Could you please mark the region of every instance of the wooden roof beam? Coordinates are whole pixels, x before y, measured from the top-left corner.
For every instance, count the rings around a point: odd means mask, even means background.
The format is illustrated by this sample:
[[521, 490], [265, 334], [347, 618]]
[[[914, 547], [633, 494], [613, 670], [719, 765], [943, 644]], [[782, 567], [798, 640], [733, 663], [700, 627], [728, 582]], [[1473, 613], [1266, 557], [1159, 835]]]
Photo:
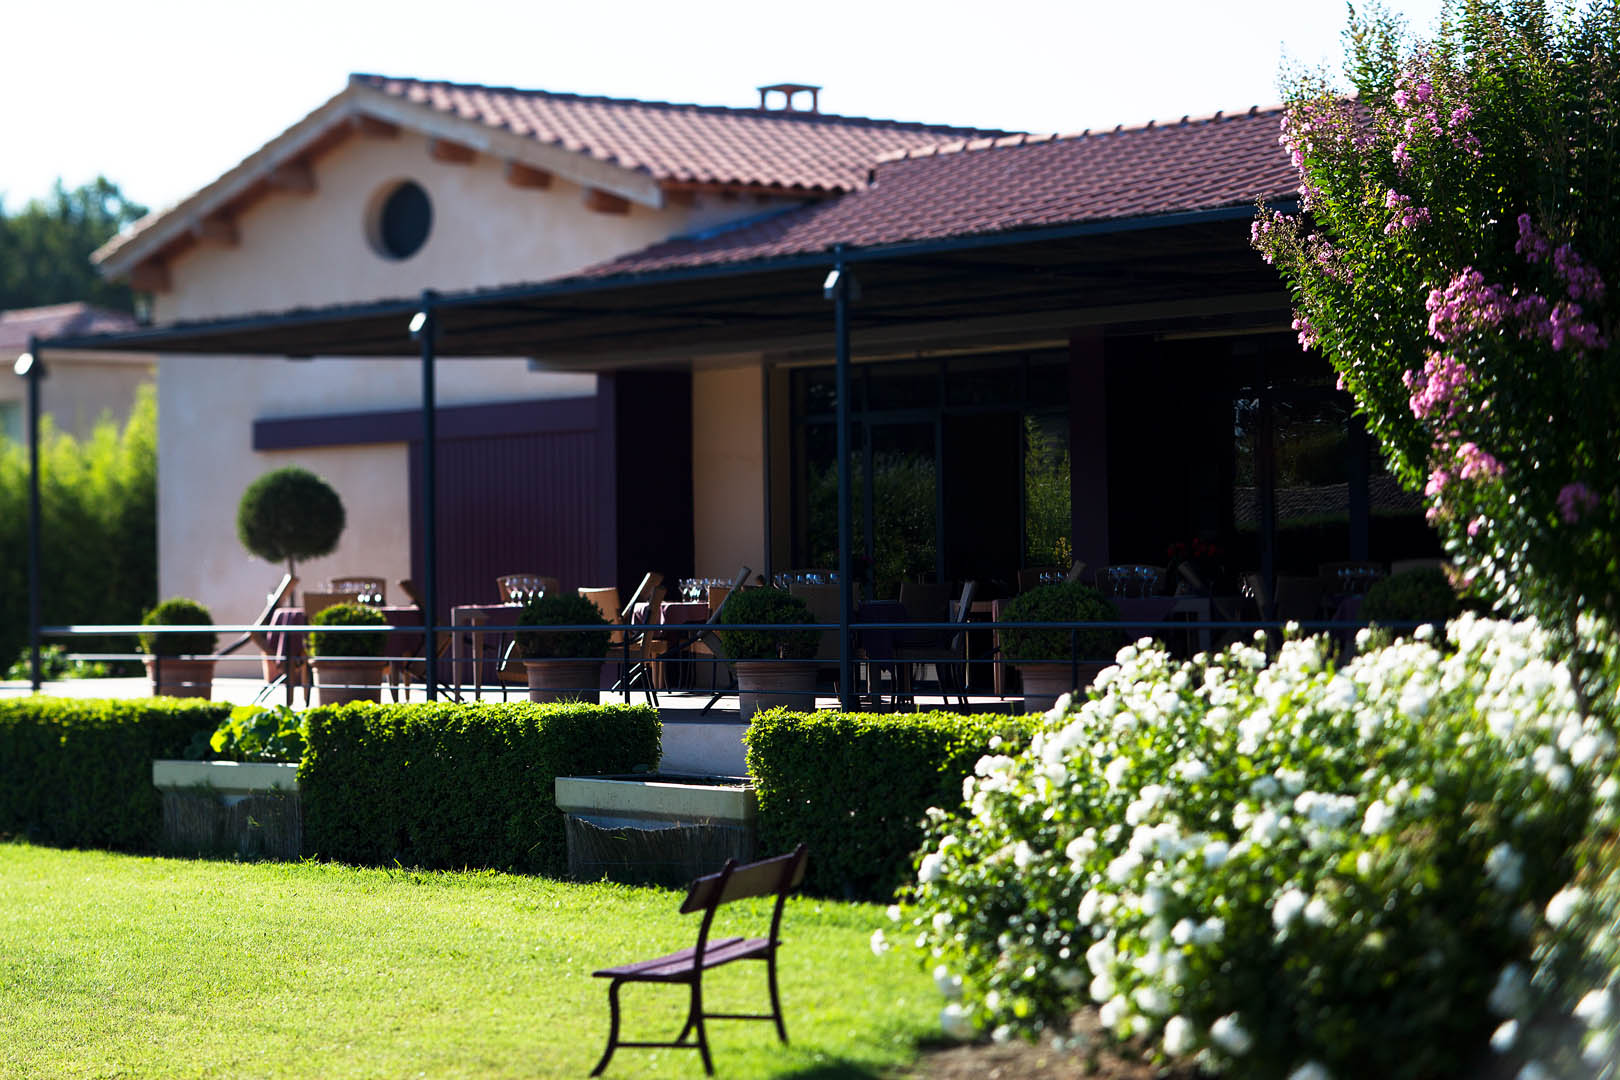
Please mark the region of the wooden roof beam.
[[313, 195], [316, 190], [315, 176], [312, 168], [308, 162], [295, 160], [286, 162], [271, 170], [266, 178], [268, 184], [273, 190], [300, 195]]
[[629, 200], [598, 188], [587, 188], [585, 195], [585, 205], [588, 210], [598, 213], [621, 215], [628, 214], [630, 210]]
[[215, 243], [225, 247], [237, 247], [240, 243], [240, 235], [234, 219], [224, 214], [215, 214], [198, 221], [191, 229], [194, 239]]
[[477, 151], [465, 145], [441, 138], [430, 138], [428, 142], [428, 150], [430, 158], [441, 163], [460, 164], [470, 164], [477, 158]]
[[376, 117], [361, 114], [350, 117], [349, 124], [354, 133], [370, 137], [391, 139], [397, 137], [400, 129], [396, 124]]
[[507, 184], [519, 188], [546, 189], [552, 186], [554, 175], [547, 170], [536, 168], [514, 160], [508, 160], [505, 165], [504, 173]]
[[135, 266], [130, 272], [128, 281], [131, 288], [137, 291], [154, 293], [167, 292], [173, 285], [167, 265], [162, 260], [150, 259]]

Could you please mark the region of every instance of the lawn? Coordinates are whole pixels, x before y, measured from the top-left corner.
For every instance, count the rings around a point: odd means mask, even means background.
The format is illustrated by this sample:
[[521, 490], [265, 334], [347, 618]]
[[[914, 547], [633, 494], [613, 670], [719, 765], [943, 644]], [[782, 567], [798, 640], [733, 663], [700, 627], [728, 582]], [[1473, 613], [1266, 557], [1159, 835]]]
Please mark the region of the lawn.
[[[585, 1077], [601, 1051], [607, 1027], [606, 981], [590, 978], [593, 969], [691, 945], [696, 923], [675, 913], [680, 898], [668, 891], [601, 884], [582, 885], [488, 872], [434, 873], [297, 864], [173, 860], [0, 843], [0, 1077]], [[878, 907], [793, 898], [784, 916], [781, 975], [790, 1046], [779, 1045], [769, 1023], [713, 1021], [710, 1038], [719, 1076], [874, 1076], [914, 1058], [918, 1041], [937, 1030], [938, 994], [911, 957], [871, 952], [868, 935], [886, 920]], [[628, 985], [623, 992], [627, 1038], [669, 1038], [679, 1029], [686, 999], [679, 988]], [[758, 1011], [765, 1006], [763, 964], [732, 964], [705, 979], [706, 1006], [717, 1011]], [[625, 1049], [617, 1053], [607, 1076], [703, 1076], [696, 1051]], [[768, 901], [724, 909], [758, 925], [768, 920]]]

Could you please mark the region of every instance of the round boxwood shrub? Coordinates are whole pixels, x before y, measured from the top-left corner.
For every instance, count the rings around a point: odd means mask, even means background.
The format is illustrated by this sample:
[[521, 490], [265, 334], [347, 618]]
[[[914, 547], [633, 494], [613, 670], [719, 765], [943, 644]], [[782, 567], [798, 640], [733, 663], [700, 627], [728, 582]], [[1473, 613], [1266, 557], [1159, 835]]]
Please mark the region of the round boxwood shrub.
[[[210, 630], [205, 632], [185, 633], [140, 634], [140, 644], [143, 652], [157, 656], [205, 655], [214, 653], [218, 636]], [[212, 625], [214, 620], [211, 612], [203, 605], [189, 598], [177, 597], [165, 600], [148, 610], [142, 620], [143, 625], [159, 626], [182, 625]]]
[[342, 501], [332, 487], [309, 470], [294, 465], [267, 472], [252, 482], [244, 492], [237, 511], [237, 530], [241, 544], [251, 553], [272, 563], [287, 562], [289, 573], [295, 573], [295, 561], [319, 557], [334, 551], [347, 522]]
[[[722, 625], [777, 624], [789, 625], [814, 623], [815, 619], [806, 604], [786, 591], [772, 588], [754, 588], [732, 593], [725, 604], [718, 621]], [[816, 655], [821, 631], [802, 631], [734, 630], [720, 632], [720, 640], [729, 659], [737, 660], [807, 659]]]
[[[610, 641], [610, 631], [530, 631], [516, 633], [517, 650], [526, 659], [596, 659], [605, 657]], [[595, 604], [578, 594], [556, 593], [529, 597], [517, 620], [519, 626], [550, 626], [609, 625]]]
[[[1008, 603], [1001, 616], [1003, 622], [1057, 623], [1117, 621], [1120, 615], [1114, 604], [1095, 589], [1077, 582], [1047, 584], [1027, 590]], [[1001, 630], [1001, 651], [1011, 662], [1067, 660], [1071, 658], [1070, 630]], [[1113, 654], [1121, 634], [1115, 630], [1080, 631], [1074, 644], [1075, 655], [1082, 660], [1105, 658]]]
[[[310, 650], [313, 656], [350, 657], [381, 657], [385, 646], [386, 636], [385, 632], [369, 633], [324, 633], [317, 631], [310, 634]], [[371, 606], [345, 602], [325, 608], [312, 617], [310, 624], [320, 626], [388, 626], [386, 615]]]
[[1436, 567], [1423, 567], [1402, 572], [1374, 584], [1368, 591], [1362, 607], [1362, 615], [1370, 621], [1387, 622], [1444, 622], [1458, 615], [1462, 608], [1461, 601], [1443, 570]]

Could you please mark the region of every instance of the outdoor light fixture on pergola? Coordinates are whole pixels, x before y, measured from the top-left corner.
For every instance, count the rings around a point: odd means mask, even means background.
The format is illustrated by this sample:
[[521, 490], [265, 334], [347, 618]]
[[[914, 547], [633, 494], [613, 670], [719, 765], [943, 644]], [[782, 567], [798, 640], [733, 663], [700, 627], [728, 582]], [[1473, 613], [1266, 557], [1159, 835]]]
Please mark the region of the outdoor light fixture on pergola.
[[28, 565], [30, 678], [33, 691], [39, 692], [42, 680], [40, 645], [40, 493], [39, 470], [39, 383], [46, 373], [37, 338], [30, 337], [28, 350], [20, 355], [14, 363], [14, 373], [28, 381], [28, 432], [30, 477], [29, 486]]

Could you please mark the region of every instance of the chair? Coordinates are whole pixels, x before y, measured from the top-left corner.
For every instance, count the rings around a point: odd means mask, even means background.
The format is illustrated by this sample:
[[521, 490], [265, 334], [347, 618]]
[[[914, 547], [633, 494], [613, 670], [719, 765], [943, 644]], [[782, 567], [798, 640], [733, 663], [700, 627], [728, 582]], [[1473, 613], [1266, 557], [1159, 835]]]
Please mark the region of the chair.
[[[895, 653], [903, 665], [901, 681], [909, 692], [912, 680], [911, 666], [918, 664], [934, 664], [942, 703], [949, 705], [950, 692], [954, 686], [959, 705], [966, 706], [965, 678], [959, 685], [955, 678], [956, 658], [961, 656], [966, 631], [930, 630], [905, 631], [896, 636]], [[969, 581], [964, 584], [960, 599], [953, 603], [947, 599], [948, 608], [937, 616], [929, 618], [917, 616], [903, 598], [901, 603], [914, 621], [965, 624], [971, 612], [972, 600], [977, 582]], [[932, 595], [922, 590], [948, 588], [944, 586], [923, 586], [912, 590], [910, 595], [922, 605]], [[902, 583], [901, 596], [907, 596], [906, 583]]]
[[557, 578], [531, 573], [515, 573], [499, 576], [497, 582], [501, 603], [520, 603], [533, 595], [558, 592], [560, 586]]
[[[866, 692], [875, 707], [882, 702], [874, 687], [878, 674], [884, 671], [889, 672], [893, 689], [894, 706], [898, 709], [902, 683], [895, 644], [897, 632], [891, 629], [860, 629], [855, 631], [857, 655], [866, 665]], [[896, 623], [909, 621], [904, 606], [895, 601], [877, 601], [863, 604], [858, 608], [855, 618], [856, 623]]]
[[[789, 594], [803, 601], [809, 609], [815, 623], [834, 624], [840, 622], [841, 610], [840, 584], [789, 584], [788, 589]], [[840, 648], [836, 631], [825, 631], [821, 633], [815, 658], [818, 662], [818, 673], [830, 661], [835, 672], [840, 658]]]
[[1065, 575], [1065, 582], [1070, 583], [1080, 582], [1084, 580], [1087, 568], [1087, 564], [1083, 561], [1076, 561], [1073, 562], [1070, 568]]
[[[702, 710], [705, 714], [710, 711], [724, 694], [719, 688], [717, 668], [725, 656], [724, 648], [717, 634], [711, 630], [705, 630], [697, 635], [689, 647], [690, 654], [695, 658], [706, 655], [711, 658], [710, 668], [712, 697]], [[718, 624], [729, 597], [742, 589], [752, 571], [744, 564], [730, 586], [726, 587], [719, 604], [712, 607], [705, 625], [711, 627]]]
[[[600, 588], [580, 587], [577, 594], [590, 601], [610, 624], [620, 624], [620, 612], [619, 593], [617, 587], [604, 587]], [[616, 646], [622, 644], [625, 631], [618, 628], [611, 633], [610, 642]]]
[[[290, 573], [283, 575], [280, 582], [266, 597], [266, 605], [251, 624], [253, 628], [217, 651], [214, 658], [219, 659], [230, 655], [249, 643], [255, 644], [267, 657], [278, 651], [268, 637], [274, 615], [298, 584], [298, 578]], [[286, 668], [284, 664], [280, 672], [268, 677], [265, 685], [254, 699], [256, 703], [267, 698], [276, 686], [285, 684], [287, 689], [287, 705], [291, 707], [293, 698], [292, 682], [288, 681]]]
[[[648, 580], [656, 578], [656, 582], [647, 587], [645, 592], [640, 587], [624, 611], [631, 662], [614, 688], [623, 690], [633, 689], [638, 679], [642, 682], [654, 705], [658, 704], [656, 685], [651, 662], [663, 652], [665, 642], [655, 636], [654, 627], [658, 624], [665, 591], [661, 576], [649, 574], [642, 580], [645, 587]], [[646, 620], [639, 622], [634, 621], [634, 609], [644, 603], [646, 607]]]
[[[396, 659], [390, 661], [388, 674], [391, 697], [396, 702], [401, 700], [401, 691], [408, 700], [412, 678], [426, 681], [426, 666], [425, 661]], [[401, 579], [395, 583], [421, 616], [424, 632], [428, 621], [424, 602], [412, 579]], [[452, 647], [452, 633], [442, 632], [436, 635], [435, 660], [442, 660]]]
[[358, 598], [358, 602], [383, 607], [386, 603], [386, 582], [382, 577], [374, 575], [331, 578], [327, 583], [327, 591], [336, 593], [351, 594]]
[[[354, 602], [354, 594], [350, 593], [306, 590], [303, 594], [303, 610], [308, 623], [313, 624], [316, 616], [326, 609], [341, 603]], [[294, 660], [294, 650], [290, 647], [285, 651], [289, 658], [288, 669], [296, 667], [297, 684], [303, 687], [306, 704], [309, 700], [313, 683], [310, 651], [308, 647], [309, 636], [305, 634]], [[288, 696], [291, 703], [291, 685], [289, 685]], [[289, 678], [295, 673], [289, 669]]]

